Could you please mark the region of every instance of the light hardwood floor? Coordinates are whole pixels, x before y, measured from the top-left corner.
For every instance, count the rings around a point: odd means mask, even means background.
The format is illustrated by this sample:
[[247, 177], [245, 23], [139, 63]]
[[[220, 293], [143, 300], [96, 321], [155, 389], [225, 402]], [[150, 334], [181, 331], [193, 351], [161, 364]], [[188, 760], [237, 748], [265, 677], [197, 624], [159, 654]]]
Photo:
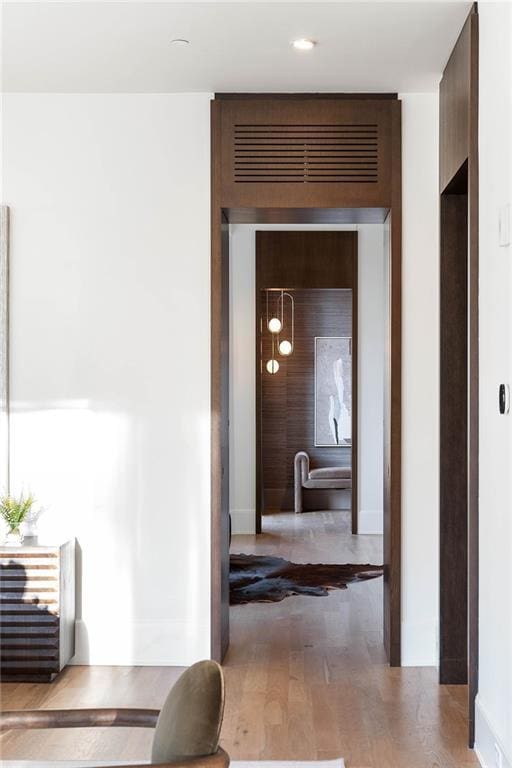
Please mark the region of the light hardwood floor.
[[[331, 592], [328, 597], [290, 597], [280, 603], [237, 606], [231, 609], [231, 646], [225, 662], [227, 698], [222, 744], [234, 759], [325, 759], [344, 756], [348, 768], [468, 768], [479, 764], [466, 745], [466, 687], [438, 686], [435, 668], [388, 668], [381, 643], [381, 579], [349, 586], [348, 590]], [[174, 668], [70, 667], [51, 685], [3, 685], [2, 708], [101, 706], [160, 706], [169, 687], [182, 670]], [[233, 536], [232, 551], [278, 554], [296, 562], [381, 562], [381, 537], [350, 535], [346, 513], [283, 514], [265, 517], [263, 536]], [[4, 734], [0, 743], [3, 758], [34, 759], [146, 759], [152, 734], [148, 731], [128, 729], [92, 731], [46, 731]]]

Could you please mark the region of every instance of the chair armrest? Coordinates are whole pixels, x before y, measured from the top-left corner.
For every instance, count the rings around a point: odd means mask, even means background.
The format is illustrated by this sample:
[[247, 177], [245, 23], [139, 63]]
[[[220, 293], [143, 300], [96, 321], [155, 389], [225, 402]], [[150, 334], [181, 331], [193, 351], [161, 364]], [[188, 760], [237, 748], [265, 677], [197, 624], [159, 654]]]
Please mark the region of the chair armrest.
[[299, 451], [295, 456], [294, 463], [295, 461], [295, 476], [296, 482], [300, 482], [302, 486], [308, 479], [310, 463], [309, 456], [305, 451]]
[[159, 710], [145, 709], [111, 708], [109, 709], [51, 709], [7, 711], [0, 713], [0, 732], [13, 729], [58, 728], [89, 727], [143, 727], [154, 728], [158, 718]]

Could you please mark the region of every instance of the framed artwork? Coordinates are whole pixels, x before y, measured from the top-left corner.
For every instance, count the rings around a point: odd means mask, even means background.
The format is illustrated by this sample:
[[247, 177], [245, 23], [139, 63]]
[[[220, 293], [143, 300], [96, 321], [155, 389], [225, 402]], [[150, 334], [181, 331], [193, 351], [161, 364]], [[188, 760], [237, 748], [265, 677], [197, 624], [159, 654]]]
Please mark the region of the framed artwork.
[[352, 337], [315, 337], [315, 379], [314, 406], [315, 414], [314, 435], [316, 447], [329, 447], [352, 446]]

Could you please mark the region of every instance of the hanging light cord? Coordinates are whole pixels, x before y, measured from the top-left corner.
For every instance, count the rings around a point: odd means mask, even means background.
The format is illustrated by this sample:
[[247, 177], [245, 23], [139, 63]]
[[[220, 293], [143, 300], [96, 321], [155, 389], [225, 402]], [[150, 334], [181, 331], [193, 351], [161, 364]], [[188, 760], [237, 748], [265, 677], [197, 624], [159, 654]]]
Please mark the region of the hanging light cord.
[[285, 296], [290, 299], [291, 309], [291, 340], [292, 352], [294, 348], [294, 298], [289, 292], [281, 291], [280, 301], [281, 303], [281, 319], [282, 327], [284, 327], [284, 298]]

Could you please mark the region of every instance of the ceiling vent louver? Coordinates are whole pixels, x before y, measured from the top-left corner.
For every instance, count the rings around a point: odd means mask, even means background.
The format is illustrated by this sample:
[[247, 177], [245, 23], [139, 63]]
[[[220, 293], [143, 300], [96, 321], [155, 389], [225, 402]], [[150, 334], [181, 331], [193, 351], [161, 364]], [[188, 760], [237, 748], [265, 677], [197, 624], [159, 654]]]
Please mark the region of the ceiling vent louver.
[[378, 147], [379, 141], [377, 124], [344, 124], [322, 125], [306, 124], [297, 125], [283, 124], [235, 124], [234, 129], [234, 182], [240, 183], [378, 183], [379, 157]]

